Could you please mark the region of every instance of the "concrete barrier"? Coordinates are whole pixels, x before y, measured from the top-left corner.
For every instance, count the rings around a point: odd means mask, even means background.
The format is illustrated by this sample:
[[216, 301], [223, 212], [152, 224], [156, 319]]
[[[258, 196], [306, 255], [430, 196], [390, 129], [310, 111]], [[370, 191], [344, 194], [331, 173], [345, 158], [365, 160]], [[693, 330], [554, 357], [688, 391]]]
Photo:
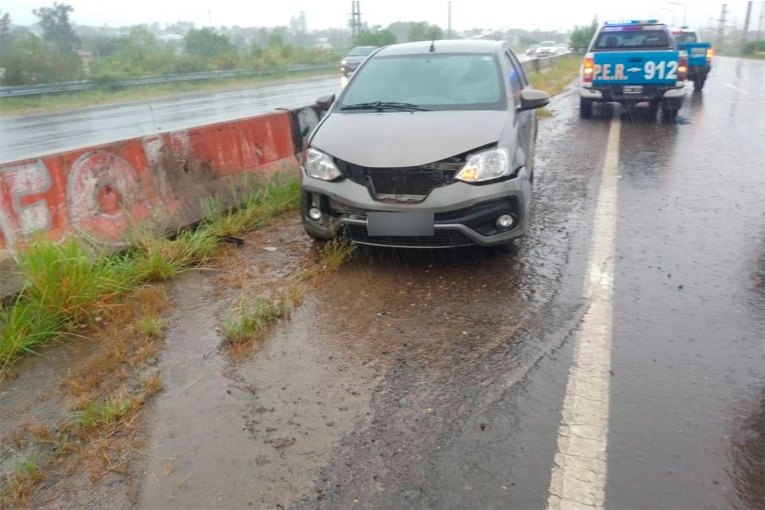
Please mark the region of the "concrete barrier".
[[0, 296], [15, 292], [20, 285], [12, 276], [13, 261], [18, 252], [35, 239], [45, 239], [58, 242], [76, 233], [99, 247], [114, 251], [126, 246], [130, 229], [140, 223], [159, 233], [196, 223], [203, 217], [202, 204], [205, 198], [217, 197], [225, 205], [234, 206], [236, 187], [250, 174], [266, 174], [280, 169], [297, 168], [291, 116], [290, 112], [275, 112], [270, 114], [138, 138], [0, 165]]

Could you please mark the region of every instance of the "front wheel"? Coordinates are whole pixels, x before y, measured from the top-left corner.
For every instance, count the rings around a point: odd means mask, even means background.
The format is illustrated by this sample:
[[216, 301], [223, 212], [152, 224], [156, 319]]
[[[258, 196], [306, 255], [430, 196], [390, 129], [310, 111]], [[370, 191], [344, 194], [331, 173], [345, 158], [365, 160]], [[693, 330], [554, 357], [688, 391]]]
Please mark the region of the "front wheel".
[[592, 118], [593, 114], [593, 106], [594, 100], [588, 99], [580, 98], [580, 107], [579, 112], [580, 114], [580, 118], [584, 119], [588, 119]]

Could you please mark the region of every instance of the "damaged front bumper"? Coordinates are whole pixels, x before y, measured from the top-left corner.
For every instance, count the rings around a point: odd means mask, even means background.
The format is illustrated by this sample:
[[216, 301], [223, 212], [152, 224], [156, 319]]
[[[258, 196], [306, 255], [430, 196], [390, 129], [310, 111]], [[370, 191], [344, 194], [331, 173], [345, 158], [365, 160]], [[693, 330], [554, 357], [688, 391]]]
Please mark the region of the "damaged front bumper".
[[[301, 217], [305, 229], [315, 237], [329, 238], [345, 235], [353, 242], [369, 245], [408, 248], [444, 248], [475, 245], [486, 246], [505, 244], [525, 234], [528, 227], [528, 216], [531, 188], [528, 172], [524, 167], [514, 179], [481, 185], [474, 185], [458, 182], [433, 189], [425, 199], [417, 203], [403, 203], [375, 200], [366, 187], [347, 179], [336, 182], [327, 182], [309, 177], [302, 171]], [[434, 216], [434, 236], [369, 236], [367, 229], [367, 213], [372, 211], [387, 212], [432, 212]], [[511, 215], [514, 221], [510, 228], [502, 229], [496, 225], [498, 216]], [[321, 218], [316, 220], [310, 218], [309, 209], [313, 207], [321, 210]]]

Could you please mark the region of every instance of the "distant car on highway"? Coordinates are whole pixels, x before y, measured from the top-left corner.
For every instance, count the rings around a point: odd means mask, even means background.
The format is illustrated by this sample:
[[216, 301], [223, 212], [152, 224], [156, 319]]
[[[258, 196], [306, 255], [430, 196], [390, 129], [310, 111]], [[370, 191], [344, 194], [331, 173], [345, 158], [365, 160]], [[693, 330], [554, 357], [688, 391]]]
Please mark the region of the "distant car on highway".
[[359, 46], [353, 48], [341, 62], [341, 71], [346, 77], [353, 73], [364, 60], [378, 48], [377, 46]]
[[526, 57], [531, 58], [537, 57], [536, 56], [537, 50], [539, 45], [535, 44], [529, 45], [525, 52]]
[[650, 115], [653, 119], [661, 106], [664, 120], [674, 120], [683, 105], [688, 68], [687, 52], [678, 51], [666, 25], [660, 23], [656, 20], [627, 20], [629, 21], [606, 22], [598, 31], [592, 41], [583, 61], [580, 73], [580, 117], [592, 118], [594, 102], [617, 102], [628, 107], [648, 102]]
[[558, 55], [562, 55], [566, 54], [570, 51], [567, 45], [565, 44], [559, 44], [555, 46], [555, 54]]
[[538, 58], [555, 56], [556, 52], [556, 45], [555, 41], [544, 41], [538, 46], [537, 51], [537, 56]]
[[507, 245], [528, 231], [538, 110], [550, 102], [548, 94], [530, 88], [521, 64], [505, 42], [485, 40], [440, 40], [391, 45], [378, 50], [361, 65], [336, 100], [334, 95], [319, 98], [316, 103], [328, 112], [310, 135], [301, 163], [301, 220], [308, 235], [319, 240], [345, 235], [355, 243], [382, 246], [416, 248], [443, 248], [474, 245]]

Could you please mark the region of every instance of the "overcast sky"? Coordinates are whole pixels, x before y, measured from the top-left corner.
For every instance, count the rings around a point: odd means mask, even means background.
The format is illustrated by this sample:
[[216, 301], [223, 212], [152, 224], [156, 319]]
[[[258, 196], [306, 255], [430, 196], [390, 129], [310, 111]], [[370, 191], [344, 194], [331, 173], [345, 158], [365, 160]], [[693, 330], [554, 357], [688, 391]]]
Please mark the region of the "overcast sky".
[[[158, 22], [162, 24], [178, 21], [190, 21], [199, 26], [212, 25], [266, 26], [287, 25], [290, 17], [304, 10], [306, 14], [309, 30], [345, 26], [350, 16], [351, 0], [321, 0], [306, 1], [296, 0], [101, 0], [71, 0], [63, 2], [74, 6], [73, 20], [76, 24], [121, 26]], [[620, 0], [452, 0], [452, 25], [454, 29], [484, 28], [569, 29], [574, 25], [587, 23], [596, 13], [602, 21], [608, 19], [631, 19], [658, 15], [671, 24], [673, 14], [678, 25], [682, 22], [683, 8], [670, 2], [646, 0], [627, 2]], [[421, 20], [447, 27], [447, 0], [361, 0], [362, 20], [372, 25], [379, 24], [385, 26], [394, 21]], [[704, 26], [719, 18], [722, 2], [700, 0], [684, 2], [688, 11], [688, 23], [697, 27]], [[0, 2], [0, 11], [10, 12], [14, 23], [24, 25], [36, 22], [31, 9], [52, 5], [53, 1], [13, 0]], [[743, 26], [747, 2], [743, 0], [729, 1], [729, 24], [736, 20], [739, 27]], [[750, 29], [756, 29], [762, 1], [754, 2]]]

